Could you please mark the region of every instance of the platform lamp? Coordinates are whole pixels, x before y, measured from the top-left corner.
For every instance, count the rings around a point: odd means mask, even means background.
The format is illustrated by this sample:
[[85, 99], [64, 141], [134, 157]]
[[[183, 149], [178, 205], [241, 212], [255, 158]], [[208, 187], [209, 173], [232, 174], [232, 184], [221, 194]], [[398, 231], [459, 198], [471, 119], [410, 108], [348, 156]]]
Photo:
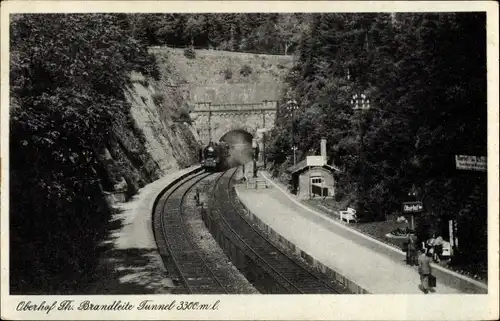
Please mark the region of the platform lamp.
[[296, 153], [297, 147], [295, 143], [295, 111], [298, 110], [298, 105], [295, 99], [289, 99], [286, 104], [286, 108], [292, 115], [292, 143], [293, 157], [293, 161], [294, 167], [296, 164]]
[[[364, 182], [365, 184], [365, 172], [364, 141], [364, 126], [362, 125], [362, 121], [365, 111], [370, 109], [370, 101], [365, 94], [354, 94], [350, 102], [353, 107], [353, 111], [360, 113], [359, 123], [360, 139], [359, 157], [361, 165], [361, 178], [362, 180], [360, 184], [358, 184], [358, 194], [362, 196], [361, 199], [361, 205], [359, 209], [362, 218], [364, 214], [365, 190]], [[360, 190], [362, 191], [362, 195], [360, 194]]]

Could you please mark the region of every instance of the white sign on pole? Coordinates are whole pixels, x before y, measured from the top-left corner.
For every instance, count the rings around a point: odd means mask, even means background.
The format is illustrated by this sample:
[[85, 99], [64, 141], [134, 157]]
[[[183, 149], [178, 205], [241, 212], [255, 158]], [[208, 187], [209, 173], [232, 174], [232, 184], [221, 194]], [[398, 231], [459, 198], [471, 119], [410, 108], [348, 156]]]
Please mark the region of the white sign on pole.
[[487, 170], [487, 158], [484, 156], [479, 156], [459, 155], [455, 155], [456, 164], [456, 168], [462, 170], [485, 171]]
[[325, 163], [324, 157], [320, 156], [307, 156], [306, 160], [307, 164], [307, 166], [323, 166]]
[[403, 212], [406, 213], [417, 213], [422, 212], [423, 208], [423, 205], [421, 201], [416, 201], [412, 202], [407, 202], [403, 203]]

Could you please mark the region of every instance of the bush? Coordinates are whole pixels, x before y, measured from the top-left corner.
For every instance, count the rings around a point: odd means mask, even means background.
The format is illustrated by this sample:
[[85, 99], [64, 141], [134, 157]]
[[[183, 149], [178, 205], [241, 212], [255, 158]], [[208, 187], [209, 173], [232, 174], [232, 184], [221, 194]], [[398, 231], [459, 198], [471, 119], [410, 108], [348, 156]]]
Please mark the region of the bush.
[[246, 77], [247, 76], [251, 74], [252, 72], [252, 68], [248, 65], [246, 64], [241, 68], [240, 73], [240, 74]]
[[189, 59], [195, 59], [196, 57], [196, 53], [194, 49], [195, 48], [189, 47], [191, 48], [186, 48], [184, 51], [184, 56]]
[[227, 80], [232, 79], [233, 74], [231, 69], [227, 68], [221, 72], [224, 74], [224, 78]]
[[147, 56], [145, 66], [144, 66], [146, 74], [153, 78], [154, 80], [159, 81], [161, 77], [160, 73], [156, 59], [154, 55], [148, 52]]
[[189, 108], [186, 106], [184, 107], [183, 107], [177, 111], [176, 116], [174, 116], [174, 121], [179, 122], [183, 122], [192, 123], [192, 120], [191, 120]]
[[146, 76], [150, 77], [157, 81], [160, 79], [160, 74], [155, 56], [153, 54], [149, 53], [143, 53], [145, 54], [140, 56], [136, 58], [135, 59], [135, 68], [139, 72]]
[[164, 102], [165, 98], [163, 94], [159, 93], [156, 93], [152, 95], [153, 102], [154, 102], [156, 106], [160, 106]]

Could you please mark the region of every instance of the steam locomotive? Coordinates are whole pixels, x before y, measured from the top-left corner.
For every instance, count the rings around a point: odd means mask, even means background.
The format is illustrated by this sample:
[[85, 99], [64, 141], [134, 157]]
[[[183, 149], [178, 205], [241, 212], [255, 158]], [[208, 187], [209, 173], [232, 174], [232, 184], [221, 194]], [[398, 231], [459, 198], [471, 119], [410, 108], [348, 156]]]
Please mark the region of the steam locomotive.
[[201, 159], [202, 167], [207, 171], [220, 171], [228, 167], [229, 151], [229, 145], [223, 141], [218, 144], [210, 141], [209, 145], [204, 148], [202, 152], [202, 161]]

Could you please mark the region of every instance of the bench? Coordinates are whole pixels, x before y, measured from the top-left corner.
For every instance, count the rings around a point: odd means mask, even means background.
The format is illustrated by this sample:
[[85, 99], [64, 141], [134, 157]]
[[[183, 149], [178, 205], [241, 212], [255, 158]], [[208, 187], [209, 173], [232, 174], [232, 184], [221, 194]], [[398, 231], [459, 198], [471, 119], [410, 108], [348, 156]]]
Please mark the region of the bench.
[[340, 219], [341, 221], [346, 220], [348, 224], [351, 221], [357, 222], [356, 210], [355, 210], [352, 208], [348, 207], [347, 210], [343, 211], [340, 211]]

